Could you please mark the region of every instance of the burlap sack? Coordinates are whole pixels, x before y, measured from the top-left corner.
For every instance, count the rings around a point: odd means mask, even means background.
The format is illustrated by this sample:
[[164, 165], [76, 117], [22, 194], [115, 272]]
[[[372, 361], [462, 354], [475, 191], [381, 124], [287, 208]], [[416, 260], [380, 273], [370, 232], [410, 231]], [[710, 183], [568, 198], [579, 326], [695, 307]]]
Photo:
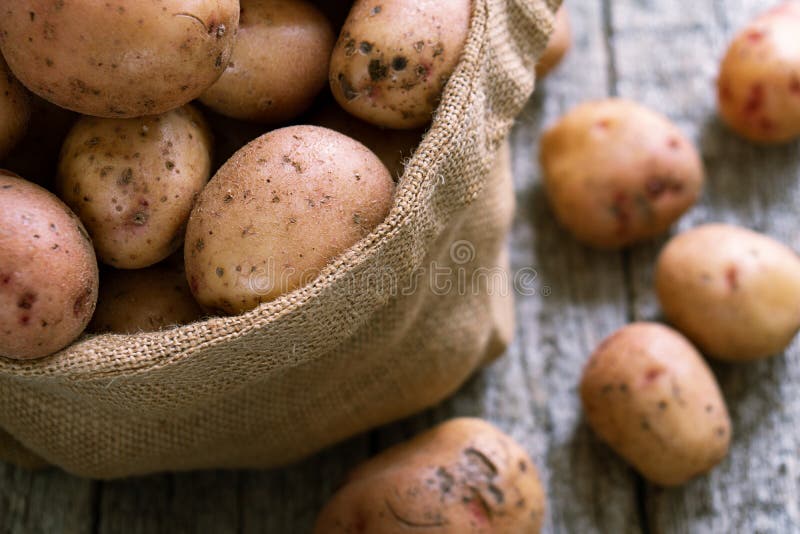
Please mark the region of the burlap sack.
[[313, 284], [242, 316], [214, 319], [161, 333], [87, 338], [54, 356], [27, 364], [0, 360], [0, 457], [29, 466], [50, 463], [82, 476], [109, 478], [168, 470], [275, 466], [296, 460], [352, 435], [431, 406], [455, 391], [479, 365], [503, 352], [512, 331], [511, 281], [503, 278], [505, 238], [512, 218], [513, 196], [510, 177], [495, 158], [515, 118], [534, 88], [533, 63], [543, 50], [559, 0], [474, 0], [474, 13], [463, 59], [450, 81], [434, 124], [402, 177], [390, 217], [376, 232], [329, 266]]

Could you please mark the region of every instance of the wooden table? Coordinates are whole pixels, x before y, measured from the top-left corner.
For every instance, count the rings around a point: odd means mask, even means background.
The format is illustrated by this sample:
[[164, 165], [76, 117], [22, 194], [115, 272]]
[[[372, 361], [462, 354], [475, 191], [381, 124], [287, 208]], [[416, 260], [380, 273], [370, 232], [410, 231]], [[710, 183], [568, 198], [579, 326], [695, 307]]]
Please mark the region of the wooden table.
[[575, 46], [564, 66], [540, 86], [512, 135], [518, 212], [511, 242], [514, 269], [535, 267], [537, 296], [518, 296], [516, 341], [505, 357], [474, 378], [456, 397], [429, 413], [352, 440], [298, 466], [272, 472], [218, 472], [154, 476], [136, 480], [100, 482], [77, 479], [55, 470], [32, 474], [0, 463], [0, 532], [172, 533], [189, 532], [301, 533], [309, 530], [315, 515], [347, 469], [365, 457], [436, 422], [455, 415], [475, 415], [492, 420], [523, 443], [537, 462], [549, 496], [547, 532], [604, 533], [644, 532], [783, 533], [800, 532], [800, 346], [796, 343], [787, 354], [754, 365], [715, 365], [736, 428], [729, 457], [713, 474], [675, 490], [662, 490], [645, 483], [592, 435], [581, 418], [575, 386], [588, 353], [604, 336], [632, 319], [658, 319], [659, 312], [652, 288], [652, 266], [663, 240], [622, 253], [597, 253], [580, 246], [555, 225], [540, 188], [536, 145], [541, 128], [581, 100], [616, 95], [633, 98], [669, 115], [701, 145], [708, 170], [708, 185], [703, 202], [680, 223], [682, 229], [706, 221], [735, 222], [769, 233], [800, 250], [800, 152], [797, 144], [776, 148], [757, 148], [733, 136], [715, 118], [714, 83], [718, 62], [732, 33], [773, 0], [567, 0], [574, 24]]

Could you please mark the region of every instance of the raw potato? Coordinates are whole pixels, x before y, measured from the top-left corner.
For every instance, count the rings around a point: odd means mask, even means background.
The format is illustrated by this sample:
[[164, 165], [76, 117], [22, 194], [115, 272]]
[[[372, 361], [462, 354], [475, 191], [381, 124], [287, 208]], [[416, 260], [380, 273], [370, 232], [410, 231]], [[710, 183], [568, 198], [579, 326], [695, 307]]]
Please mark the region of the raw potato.
[[378, 126], [400, 129], [421, 127], [431, 121], [432, 114], [439, 102], [443, 88], [459, 61], [468, 34], [471, 6], [471, 0], [387, 0], [380, 2], [356, 0], [334, 49], [330, 67], [330, 83], [333, 94], [342, 107], [353, 115]]
[[538, 78], [544, 78], [555, 68], [560, 64], [571, 47], [572, 43], [572, 35], [571, 24], [568, 10], [563, 6], [557, 11], [555, 20], [553, 32], [550, 37], [547, 47], [536, 66], [536, 73]]
[[273, 124], [290, 120], [307, 110], [326, 83], [330, 58], [335, 38], [330, 22], [313, 4], [304, 0], [242, 0], [240, 28], [232, 58], [221, 78], [202, 96], [201, 101], [212, 109], [224, 115], [238, 119]]
[[544, 174], [544, 186], [557, 219], [579, 240], [597, 248], [618, 249], [655, 237], [668, 231], [671, 225], [698, 200], [704, 181], [703, 164], [697, 151], [689, 140], [667, 118], [631, 101], [612, 99], [582, 104], [573, 109], [542, 136], [540, 156]]
[[24, 137], [30, 117], [30, 105], [27, 93], [23, 87], [10, 72], [4, 61], [0, 57], [0, 158], [4, 158], [20, 141]]
[[192, 296], [185, 275], [182, 258], [180, 263], [167, 262], [145, 269], [129, 271], [108, 269], [101, 274], [100, 292], [96, 311], [88, 329], [96, 333], [108, 333], [131, 334], [142, 332], [153, 332], [174, 326], [192, 323], [203, 316], [203, 312]]
[[387, 215], [392, 203], [394, 184], [388, 171], [376, 156], [360, 143], [334, 131], [314, 126], [294, 126], [273, 131], [255, 140], [240, 150], [221, 168], [201, 194], [190, 218], [185, 243], [186, 272], [194, 296], [203, 307], [213, 312], [234, 314], [246, 311], [312, 281], [327, 264], [371, 232]]
[[355, 118], [347, 113], [335, 102], [331, 101], [318, 109], [308, 120], [312, 124], [332, 129], [353, 138], [366, 146], [376, 154], [386, 166], [397, 181], [402, 175], [405, 168], [405, 164], [411, 157], [420, 143], [425, 133], [423, 129], [403, 130], [394, 130], [381, 128]]
[[725, 122], [737, 133], [754, 142], [767, 143], [783, 143], [800, 136], [800, 5], [796, 2], [787, 2], [760, 16], [734, 38], [722, 63], [718, 81], [719, 111]]
[[719, 224], [710, 224], [687, 231], [672, 239], [660, 254], [656, 269], [656, 286], [661, 305], [668, 320], [683, 332], [709, 356], [735, 361], [763, 358], [780, 353], [789, 345], [800, 327], [800, 260], [794, 251], [770, 237], [743, 228]]
[[519, 444], [490, 424], [478, 419], [461, 418], [446, 422], [365, 462], [352, 472], [344, 486], [336, 493], [318, 517], [314, 532], [318, 534], [337, 533], [402, 534], [415, 531], [436, 534], [517, 533], [532, 534], [540, 532], [544, 515], [545, 497], [533, 462]]
[[621, 329], [605, 340], [595, 351], [584, 370], [580, 391], [584, 411], [589, 423], [596, 433], [647, 479], [662, 486], [676, 486], [709, 471], [726, 456], [731, 436], [731, 426], [726, 406], [714, 376], [696, 349], [679, 333], [665, 326], [653, 323], [635, 323]]
[[89, 237], [78, 218], [58, 199], [46, 190], [7, 171], [0, 171], [0, 357], [19, 359], [31, 359], [47, 356], [65, 347], [82, 333], [94, 312], [98, 290], [98, 267]]
[[3, 15], [0, 19], [0, 47], [13, 72], [28, 89], [55, 104], [84, 114], [104, 117], [125, 118], [162, 113], [187, 103], [207, 90], [224, 71], [231, 54], [239, 19], [239, 0], [162, 0], [158, 1], [124, 0], [105, 2], [94, 0], [44, 1], [38, 0], [3, 0], [2, 5]]
[[143, 268], [161, 261], [180, 248], [184, 235], [184, 230], [195, 199], [209, 179], [211, 164], [211, 138], [203, 117], [193, 107], [185, 106], [162, 115], [131, 119], [107, 119], [84, 117], [73, 127], [62, 149], [57, 184], [60, 195], [83, 221], [92, 237], [100, 260], [114, 267], [125, 269]]

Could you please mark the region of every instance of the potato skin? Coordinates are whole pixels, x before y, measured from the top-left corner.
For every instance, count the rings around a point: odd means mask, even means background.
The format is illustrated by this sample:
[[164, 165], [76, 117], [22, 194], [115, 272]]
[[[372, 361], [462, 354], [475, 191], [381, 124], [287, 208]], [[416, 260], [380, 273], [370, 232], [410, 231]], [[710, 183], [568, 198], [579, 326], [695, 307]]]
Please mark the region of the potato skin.
[[193, 298], [187, 282], [181, 256], [180, 261], [168, 261], [149, 268], [137, 270], [119, 270], [108, 268], [101, 273], [99, 297], [96, 310], [88, 329], [95, 333], [134, 334], [140, 332], [153, 332], [180, 325], [192, 323], [203, 316], [202, 310]]
[[91, 242], [79, 219], [58, 199], [46, 190], [7, 171], [0, 171], [0, 357], [25, 360], [47, 356], [65, 347], [82, 333], [94, 312], [98, 291], [98, 268]]
[[540, 154], [546, 192], [557, 219], [581, 242], [600, 249], [619, 249], [657, 236], [666, 232], [672, 224], [698, 200], [704, 181], [704, 169], [699, 154], [690, 141], [666, 118], [636, 103], [619, 98], [579, 104], [542, 135]]
[[262, 123], [275, 124], [293, 119], [308, 109], [326, 84], [330, 57], [335, 38], [330, 22], [313, 4], [304, 0], [242, 0], [240, 28], [232, 58], [223, 75], [200, 99], [204, 104], [221, 114], [234, 118]]
[[21, 140], [24, 136], [29, 123], [31, 111], [28, 93], [11, 73], [6, 64], [0, 56], [0, 158], [4, 158]]
[[714, 376], [696, 349], [679, 333], [665, 326], [653, 323], [634, 323], [619, 330], [601, 343], [585, 367], [580, 386], [580, 395], [587, 420], [598, 436], [650, 481], [663, 486], [676, 486], [709, 471], [727, 455], [731, 434], [731, 426], [726, 406]]
[[161, 115], [130, 119], [81, 118], [70, 132], [62, 150], [56, 184], [60, 195], [83, 221], [94, 241], [98, 256], [106, 264], [123, 269], [144, 268], [161, 261], [181, 247], [185, 228], [194, 200], [209, 179], [211, 166], [211, 142], [209, 130], [202, 116], [190, 105]]
[[546, 49], [536, 65], [536, 74], [538, 78], [543, 79], [554, 69], [560, 64], [572, 46], [572, 32], [570, 19], [568, 10], [562, 5], [556, 14], [553, 31], [551, 35]]
[[201, 194], [189, 220], [185, 248], [186, 269], [193, 295], [205, 309], [217, 313], [237, 314], [246, 311], [312, 281], [325, 265], [371, 232], [387, 215], [393, 199], [394, 184], [388, 171], [378, 158], [361, 144], [332, 130], [311, 126], [294, 126], [273, 131], [256, 139], [237, 152], [215, 175]]
[[93, 116], [123, 118], [162, 113], [185, 104], [203, 93], [222, 74], [230, 57], [238, 24], [239, 0], [163, 0], [159, 1], [117, 0], [112, 3], [93, 0], [74, 0], [58, 2], [39, 0], [7, 0], [2, 3], [4, 17], [0, 18], [0, 47], [13, 72], [29, 90], [62, 107]]
[[532, 534], [540, 532], [544, 516], [545, 498], [534, 464], [519, 444], [486, 421], [468, 418], [459, 418], [444, 423], [363, 463], [352, 472], [345, 484], [326, 505], [317, 520], [314, 532], [318, 534], [368, 532], [372, 534], [403, 534], [416, 529], [431, 534], [525, 533]]
[[683, 332], [709, 356], [732, 361], [746, 361], [775, 355], [786, 349], [800, 328], [800, 259], [794, 251], [772, 238], [743, 228], [720, 224], [708, 224], [685, 232], [672, 239], [661, 252], [656, 267], [656, 289], [664, 312], [669, 321]]
[[375, 125], [398, 129], [421, 127], [431, 121], [433, 111], [439, 102], [443, 88], [458, 63], [468, 34], [471, 6], [471, 0], [389, 0], [378, 3], [365, 0], [356, 0], [334, 48], [330, 68], [330, 84], [334, 96], [341, 106], [351, 114]]
[[759, 143], [785, 143], [800, 136], [800, 31], [800, 6], [795, 2], [786, 2], [756, 18], [734, 38], [722, 62], [718, 79], [718, 103], [721, 117], [735, 132], [751, 141]]

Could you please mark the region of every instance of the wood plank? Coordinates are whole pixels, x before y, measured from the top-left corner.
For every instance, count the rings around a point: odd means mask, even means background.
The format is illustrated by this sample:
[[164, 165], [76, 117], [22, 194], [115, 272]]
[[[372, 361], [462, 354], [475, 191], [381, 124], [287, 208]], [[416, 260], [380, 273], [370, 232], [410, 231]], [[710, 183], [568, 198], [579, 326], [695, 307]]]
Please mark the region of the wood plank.
[[[620, 94], [638, 100], [673, 117], [703, 147], [710, 182], [703, 203], [680, 223], [681, 230], [708, 221], [732, 222], [766, 232], [800, 250], [800, 228], [795, 210], [800, 198], [798, 144], [776, 148], [756, 148], [737, 138], [716, 121], [714, 83], [720, 60], [730, 38], [752, 16], [769, 6], [761, 0], [717, 0], [709, 3], [690, 0], [614, 0], [612, 20]], [[648, 487], [648, 514], [652, 532], [797, 532], [800, 524], [800, 435], [795, 430], [800, 427], [800, 347], [796, 342], [785, 356], [754, 364], [736, 366], [720, 364], [714, 366], [731, 411], [735, 435], [729, 458], [710, 475], [679, 489], [667, 491]], [[652, 267], [661, 242], [634, 250], [630, 265], [636, 317], [647, 319], [660, 317], [652, 286]]]
[[0, 532], [11, 534], [47, 534], [55, 532], [86, 534], [94, 532], [94, 503], [96, 491], [96, 483], [67, 475], [57, 470], [35, 471], [27, 471], [0, 462]]

